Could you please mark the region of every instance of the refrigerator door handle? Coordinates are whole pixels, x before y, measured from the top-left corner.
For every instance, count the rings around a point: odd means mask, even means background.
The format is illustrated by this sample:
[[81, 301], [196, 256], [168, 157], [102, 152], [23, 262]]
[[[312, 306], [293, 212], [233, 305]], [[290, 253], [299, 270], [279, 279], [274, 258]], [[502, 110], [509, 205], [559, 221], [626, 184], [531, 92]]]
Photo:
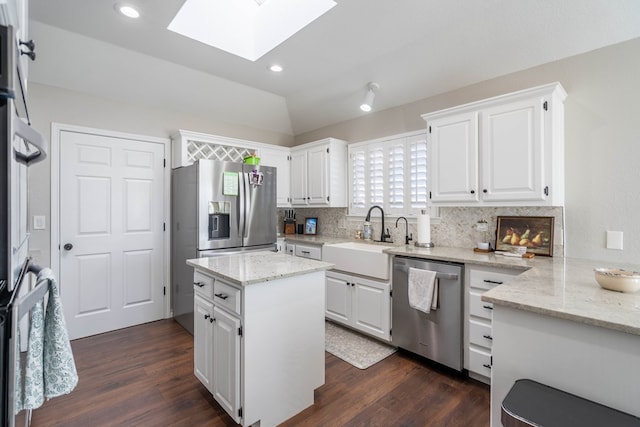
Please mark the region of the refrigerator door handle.
[[251, 198], [250, 173], [243, 173], [243, 182], [245, 202], [245, 207], [243, 211], [244, 224], [243, 231], [243, 237], [246, 238], [248, 233], [248, 229], [247, 224], [248, 220], [247, 218], [250, 211], [251, 213]]
[[246, 224], [246, 214], [245, 195], [246, 191], [245, 184], [245, 173], [241, 171], [239, 175], [239, 194], [238, 201], [239, 207], [237, 212], [238, 228], [238, 237], [243, 238], [245, 230]]

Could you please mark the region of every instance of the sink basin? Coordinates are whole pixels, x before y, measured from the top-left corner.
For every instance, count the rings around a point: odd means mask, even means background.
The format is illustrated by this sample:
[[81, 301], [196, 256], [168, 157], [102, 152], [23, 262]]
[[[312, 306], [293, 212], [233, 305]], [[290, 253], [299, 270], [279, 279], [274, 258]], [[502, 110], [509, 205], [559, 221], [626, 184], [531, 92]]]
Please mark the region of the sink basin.
[[372, 277], [379, 279], [386, 280], [390, 280], [390, 255], [383, 253], [383, 250], [395, 247], [391, 245], [378, 244], [355, 242], [342, 242], [344, 243], [327, 244], [323, 245], [322, 252], [322, 257], [323, 261], [334, 264], [336, 270]]

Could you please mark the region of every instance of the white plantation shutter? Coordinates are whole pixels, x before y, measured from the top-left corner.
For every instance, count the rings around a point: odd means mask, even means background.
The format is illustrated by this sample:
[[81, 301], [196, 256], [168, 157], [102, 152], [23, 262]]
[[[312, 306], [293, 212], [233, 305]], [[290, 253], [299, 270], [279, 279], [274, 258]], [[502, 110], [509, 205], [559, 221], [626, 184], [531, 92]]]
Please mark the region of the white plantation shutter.
[[351, 162], [350, 173], [351, 193], [350, 202], [350, 209], [352, 214], [364, 214], [366, 207], [366, 155], [366, 151], [362, 149], [360, 150], [353, 150], [350, 155]]
[[426, 138], [422, 136], [408, 138], [408, 144], [410, 156], [409, 184], [410, 202], [411, 211], [417, 213], [420, 209], [424, 209], [428, 201], [428, 170], [427, 147]]
[[428, 195], [428, 158], [426, 134], [421, 132], [354, 144], [349, 144], [350, 168], [349, 172], [350, 182], [350, 204], [349, 215], [364, 215], [372, 205], [379, 205], [385, 210], [385, 215], [400, 216], [415, 216], [423, 209], [427, 208], [429, 200]]
[[384, 161], [384, 151], [381, 145], [374, 148], [369, 148], [369, 200], [370, 204], [376, 204], [384, 207], [384, 199], [385, 191], [384, 184], [385, 180]]
[[388, 148], [388, 171], [387, 175], [388, 179], [388, 201], [389, 213], [398, 213], [402, 214], [405, 206], [405, 148], [404, 139], [393, 141]]

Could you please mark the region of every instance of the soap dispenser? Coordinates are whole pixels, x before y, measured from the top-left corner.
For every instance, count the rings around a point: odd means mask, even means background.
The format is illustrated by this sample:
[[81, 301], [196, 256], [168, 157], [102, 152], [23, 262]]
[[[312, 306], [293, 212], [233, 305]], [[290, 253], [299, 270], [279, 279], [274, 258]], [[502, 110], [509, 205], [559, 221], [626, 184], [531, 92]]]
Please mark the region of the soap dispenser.
[[364, 233], [363, 231], [364, 236], [364, 240], [372, 240], [372, 230], [371, 223], [367, 221], [365, 221], [364, 224]]

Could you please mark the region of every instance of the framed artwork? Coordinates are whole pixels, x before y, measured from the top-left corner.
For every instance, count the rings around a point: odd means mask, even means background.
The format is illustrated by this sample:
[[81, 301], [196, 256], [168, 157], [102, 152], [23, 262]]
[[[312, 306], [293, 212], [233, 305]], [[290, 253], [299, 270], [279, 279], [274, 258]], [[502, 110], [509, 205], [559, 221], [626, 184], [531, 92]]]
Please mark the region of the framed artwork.
[[503, 216], [497, 216], [496, 244], [496, 250], [501, 251], [509, 251], [511, 247], [518, 246], [523, 246], [527, 248], [527, 252], [545, 256], [553, 256], [554, 217]]
[[317, 233], [317, 217], [309, 217], [305, 218], [305, 225], [304, 234], [307, 235], [316, 235]]

